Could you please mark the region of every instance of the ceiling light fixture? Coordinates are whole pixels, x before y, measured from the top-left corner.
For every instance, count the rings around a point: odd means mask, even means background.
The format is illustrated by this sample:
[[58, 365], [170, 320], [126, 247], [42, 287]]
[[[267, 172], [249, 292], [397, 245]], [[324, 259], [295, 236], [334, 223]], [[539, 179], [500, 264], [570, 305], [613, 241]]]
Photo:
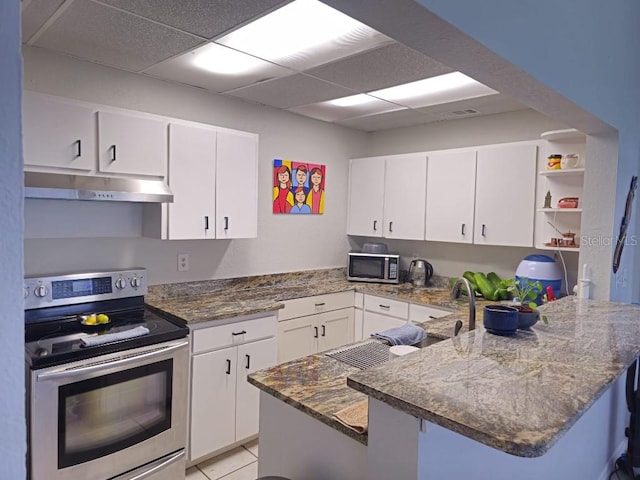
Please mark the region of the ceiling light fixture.
[[344, 14], [316, 0], [296, 0], [253, 22], [215, 41], [232, 48], [288, 67], [301, 69], [308, 68], [386, 43], [391, 42], [389, 38]]
[[350, 96], [334, 99], [326, 102], [339, 107], [349, 107], [363, 104], [378, 100], [366, 94], [358, 94]]
[[259, 70], [264, 67], [265, 62], [251, 56], [217, 44], [209, 44], [190, 53], [193, 55], [193, 64], [198, 67], [213, 73], [230, 75], [246, 73]]
[[459, 72], [450, 73], [368, 93], [378, 98], [392, 102], [399, 103], [414, 108], [445, 103], [499, 93], [498, 92]]

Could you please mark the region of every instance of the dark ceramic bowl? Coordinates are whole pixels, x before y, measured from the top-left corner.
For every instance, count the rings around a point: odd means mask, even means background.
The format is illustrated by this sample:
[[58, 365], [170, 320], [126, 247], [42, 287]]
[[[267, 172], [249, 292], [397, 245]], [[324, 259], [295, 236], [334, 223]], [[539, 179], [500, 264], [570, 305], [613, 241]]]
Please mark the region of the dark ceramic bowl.
[[518, 328], [518, 309], [504, 305], [488, 305], [484, 307], [483, 316], [483, 324], [485, 329], [491, 333], [498, 335], [514, 335]]
[[539, 311], [535, 310], [531, 312], [518, 312], [518, 329], [527, 329], [536, 324], [539, 318]]

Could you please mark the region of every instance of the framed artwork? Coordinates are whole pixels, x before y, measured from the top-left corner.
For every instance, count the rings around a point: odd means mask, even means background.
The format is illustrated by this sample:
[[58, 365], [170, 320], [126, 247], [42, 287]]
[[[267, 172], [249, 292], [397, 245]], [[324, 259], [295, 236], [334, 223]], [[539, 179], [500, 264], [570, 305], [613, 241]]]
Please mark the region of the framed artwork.
[[325, 181], [326, 165], [304, 163], [290, 160], [274, 159], [273, 166], [273, 193], [272, 197], [274, 214], [320, 214], [324, 213]]

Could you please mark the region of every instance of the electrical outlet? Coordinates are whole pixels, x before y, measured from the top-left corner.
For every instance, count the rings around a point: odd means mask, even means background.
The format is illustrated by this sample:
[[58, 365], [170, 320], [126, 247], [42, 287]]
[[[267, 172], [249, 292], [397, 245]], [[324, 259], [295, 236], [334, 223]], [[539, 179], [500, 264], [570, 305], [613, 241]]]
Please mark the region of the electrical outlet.
[[187, 253], [180, 253], [178, 254], [177, 267], [178, 271], [184, 272], [189, 270], [189, 254]]

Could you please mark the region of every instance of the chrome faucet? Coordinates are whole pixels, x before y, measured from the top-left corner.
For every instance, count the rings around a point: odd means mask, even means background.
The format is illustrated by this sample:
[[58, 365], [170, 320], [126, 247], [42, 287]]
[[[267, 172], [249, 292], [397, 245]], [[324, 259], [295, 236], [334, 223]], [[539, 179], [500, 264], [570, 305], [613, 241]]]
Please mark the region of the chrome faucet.
[[[468, 330], [470, 331], [475, 329], [475, 313], [476, 309], [475, 304], [475, 296], [474, 291], [471, 286], [468, 280], [463, 277], [457, 279], [452, 288], [451, 295], [451, 299], [456, 299], [460, 298], [461, 294], [461, 288], [463, 284], [466, 289], [468, 294], [469, 304], [469, 313]], [[456, 329], [459, 331], [459, 328]]]

